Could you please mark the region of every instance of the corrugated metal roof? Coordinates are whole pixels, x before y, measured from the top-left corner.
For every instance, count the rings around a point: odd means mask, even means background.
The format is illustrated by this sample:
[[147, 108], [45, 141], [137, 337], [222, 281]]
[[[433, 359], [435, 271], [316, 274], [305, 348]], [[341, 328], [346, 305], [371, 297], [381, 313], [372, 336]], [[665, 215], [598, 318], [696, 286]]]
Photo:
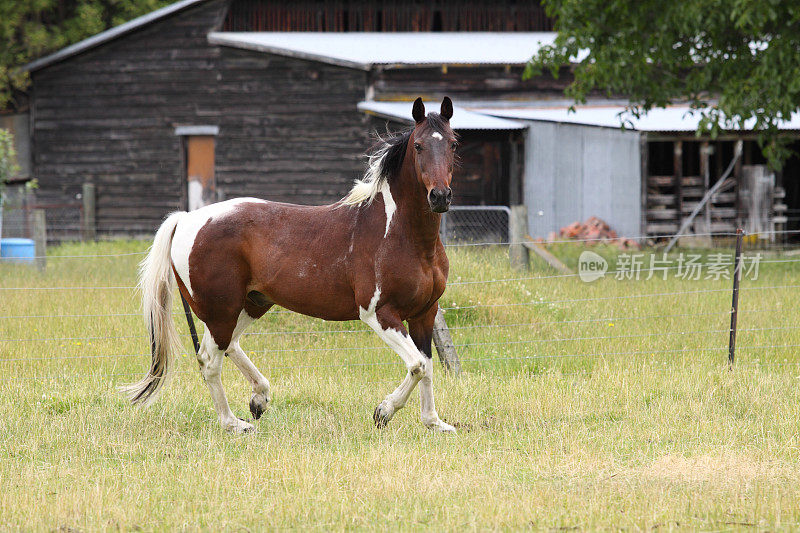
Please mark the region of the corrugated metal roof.
[[110, 29], [83, 40], [44, 57], [27, 64], [22, 69], [28, 71], [34, 71], [50, 65], [114, 39], [160, 19], [194, 5], [208, 0], [181, 0]]
[[490, 64], [524, 65], [542, 45], [552, 43], [556, 34], [552, 32], [452, 32], [375, 33], [365, 32], [340, 33], [308, 32], [214, 32], [209, 35], [209, 41], [213, 44], [235, 47], [318, 61], [367, 70], [374, 65], [395, 65], [410, 66]]
[[[454, 113], [450, 121], [451, 127], [455, 130], [522, 130], [528, 127], [524, 124], [516, 121], [504, 119], [470, 111], [454, 105]], [[402, 122], [412, 123], [412, 102], [388, 102], [364, 101], [357, 104], [358, 110], [381, 117]], [[440, 108], [440, 102], [425, 102], [426, 110], [438, 112]]]
[[[625, 106], [578, 106], [573, 114], [568, 107], [501, 107], [492, 107], [490, 103], [486, 106], [474, 105], [470, 106], [470, 110], [495, 116], [521, 120], [529, 120], [555, 122], [604, 127], [619, 128], [623, 123], [619, 115], [625, 111]], [[701, 119], [700, 112], [694, 112], [687, 106], [673, 106], [666, 108], [655, 108], [639, 119], [626, 114], [623, 115], [626, 127], [633, 130], [649, 132], [695, 132]], [[800, 115], [794, 113], [789, 121], [784, 121], [778, 128], [792, 131], [800, 128]]]

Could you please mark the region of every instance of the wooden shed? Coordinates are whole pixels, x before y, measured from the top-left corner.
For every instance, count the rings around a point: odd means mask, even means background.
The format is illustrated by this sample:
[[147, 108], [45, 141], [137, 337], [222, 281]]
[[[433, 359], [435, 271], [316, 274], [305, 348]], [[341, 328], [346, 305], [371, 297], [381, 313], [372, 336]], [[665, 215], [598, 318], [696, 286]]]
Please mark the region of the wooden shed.
[[[713, 139], [696, 135], [700, 117], [685, 105], [653, 110], [640, 119], [626, 116], [624, 105], [607, 102], [578, 107], [573, 113], [565, 106], [524, 106], [514, 101], [503, 108], [478, 108], [482, 113], [523, 121], [530, 126], [525, 175], [525, 201], [533, 234], [543, 237], [569, 222], [595, 215], [605, 218], [616, 229], [630, 236], [657, 236], [675, 234], [704, 196], [730, 168], [729, 181], [695, 217], [688, 231], [698, 234], [733, 233], [738, 226], [772, 240], [776, 229], [800, 229], [800, 160], [795, 153], [780, 172], [769, 169], [756, 141], [754, 131], [727, 131]], [[800, 115], [794, 115], [778, 127], [793, 140], [793, 149], [800, 147]], [[735, 157], [736, 143], [742, 143], [741, 156]]]

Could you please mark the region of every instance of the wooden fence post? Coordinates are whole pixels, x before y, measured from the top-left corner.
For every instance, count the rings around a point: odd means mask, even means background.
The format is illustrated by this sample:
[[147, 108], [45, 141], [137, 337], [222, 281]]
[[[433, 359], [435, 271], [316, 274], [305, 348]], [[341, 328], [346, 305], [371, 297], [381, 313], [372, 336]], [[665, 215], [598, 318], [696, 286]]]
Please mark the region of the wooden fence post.
[[82, 229], [82, 237], [84, 241], [92, 241], [96, 239], [96, 189], [94, 183], [84, 183], [82, 193], [83, 210]]
[[41, 209], [32, 209], [33, 235], [35, 246], [35, 263], [38, 270], [43, 272], [46, 268], [46, 245], [47, 241], [46, 230], [46, 221], [45, 210]]
[[440, 360], [447, 370], [457, 376], [461, 371], [460, 361], [455, 349], [452, 338], [444, 318], [443, 309], [438, 309], [435, 319], [433, 334], [433, 338]]
[[527, 248], [521, 243], [526, 240], [527, 232], [527, 210], [525, 205], [516, 205], [510, 207], [511, 212], [509, 222], [509, 240], [511, 244], [509, 246], [509, 259], [512, 268], [517, 269], [527, 270], [529, 266], [529, 253]]

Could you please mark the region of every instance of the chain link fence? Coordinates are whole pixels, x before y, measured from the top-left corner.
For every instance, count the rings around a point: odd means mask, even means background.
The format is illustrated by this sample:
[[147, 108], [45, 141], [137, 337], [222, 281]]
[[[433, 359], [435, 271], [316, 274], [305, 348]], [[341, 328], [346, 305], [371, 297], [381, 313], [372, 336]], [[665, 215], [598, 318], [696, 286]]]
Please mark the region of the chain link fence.
[[49, 203], [39, 200], [23, 187], [8, 187], [5, 192], [0, 215], [0, 238], [34, 238], [34, 212], [41, 209], [45, 212], [47, 240], [52, 243], [78, 240], [82, 240], [82, 233], [83, 207], [81, 202], [55, 203]]
[[451, 206], [449, 211], [443, 215], [440, 230], [441, 239], [444, 244], [465, 243], [508, 243], [509, 239], [510, 208], [506, 206]]

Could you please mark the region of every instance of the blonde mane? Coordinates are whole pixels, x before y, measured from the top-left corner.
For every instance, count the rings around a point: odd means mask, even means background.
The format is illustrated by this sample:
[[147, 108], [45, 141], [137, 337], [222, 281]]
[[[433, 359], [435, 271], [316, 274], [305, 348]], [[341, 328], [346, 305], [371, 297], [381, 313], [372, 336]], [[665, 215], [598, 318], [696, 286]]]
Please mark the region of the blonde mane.
[[387, 181], [388, 177], [383, 163], [392, 145], [381, 139], [381, 147], [368, 156], [368, 166], [363, 178], [356, 181], [348, 194], [342, 199], [340, 203], [347, 206], [354, 206], [363, 204], [370, 205], [382, 187], [383, 183]]

